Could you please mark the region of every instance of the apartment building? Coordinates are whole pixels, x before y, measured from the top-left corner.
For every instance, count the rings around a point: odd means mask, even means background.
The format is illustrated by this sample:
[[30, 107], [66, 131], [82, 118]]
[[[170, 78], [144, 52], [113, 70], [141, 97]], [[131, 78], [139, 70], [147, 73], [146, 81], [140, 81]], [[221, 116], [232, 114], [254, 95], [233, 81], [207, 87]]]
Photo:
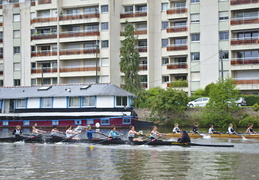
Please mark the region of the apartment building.
[[140, 74], [142, 78], [142, 84], [144, 88], [163, 87], [169, 87], [170, 83], [180, 79], [185, 81], [179, 88], [190, 94], [199, 88], [203, 88], [208, 84], [228, 75], [233, 78], [239, 89], [248, 94], [259, 94], [259, 0], [72, 0], [0, 0], [0, 86], [24, 86], [48, 84], [106, 83], [110, 82], [120, 86], [124, 85], [123, 78], [124, 74], [120, 71], [120, 48], [126, 21], [131, 22], [136, 29], [135, 33], [138, 37], [138, 47], [140, 55]]

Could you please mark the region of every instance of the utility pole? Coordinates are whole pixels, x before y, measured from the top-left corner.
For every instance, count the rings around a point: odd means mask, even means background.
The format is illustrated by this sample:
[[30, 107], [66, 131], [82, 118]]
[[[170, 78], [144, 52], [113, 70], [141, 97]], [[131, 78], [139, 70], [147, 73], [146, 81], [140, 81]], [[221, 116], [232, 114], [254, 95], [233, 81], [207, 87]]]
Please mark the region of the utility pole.
[[97, 40], [96, 41], [96, 85], [98, 82], [98, 52], [99, 44]]
[[224, 77], [223, 64], [222, 50], [221, 48], [220, 52], [220, 56], [221, 66], [221, 73], [222, 81], [224, 81]]

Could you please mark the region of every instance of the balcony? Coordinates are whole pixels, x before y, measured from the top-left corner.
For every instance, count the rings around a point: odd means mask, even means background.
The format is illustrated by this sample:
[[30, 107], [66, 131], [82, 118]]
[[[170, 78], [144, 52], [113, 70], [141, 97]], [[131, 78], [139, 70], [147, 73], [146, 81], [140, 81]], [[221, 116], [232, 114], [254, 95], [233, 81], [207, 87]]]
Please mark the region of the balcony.
[[48, 50], [44, 50], [42, 51], [37, 51], [31, 52], [31, 57], [48, 56], [56, 56], [57, 55], [57, 51]]
[[3, 26], [3, 22], [0, 22], [0, 26]]
[[131, 11], [133, 12], [128, 12], [122, 13], [120, 14], [120, 18], [130, 18], [139, 17], [143, 17], [147, 16], [147, 11], [134, 11], [136, 12]]
[[101, 17], [99, 16], [101, 15], [97, 12], [92, 12], [94, 13], [90, 13], [74, 14], [70, 14], [60, 15], [59, 17], [60, 21], [76, 20], [81, 19], [97, 18]]
[[3, 53], [0, 53], [0, 59], [3, 59]]
[[169, 83], [167, 83], [167, 87], [180, 88], [184, 88], [188, 87], [188, 81], [184, 80], [181, 81], [177, 80], [175, 81], [173, 81]]
[[185, 26], [171, 26], [173, 27], [168, 27], [167, 29], [167, 33], [184, 32], [188, 31], [188, 28]]
[[63, 32], [60, 34], [60, 38], [69, 38], [74, 37], [89, 36], [99, 36], [100, 34], [101, 33], [97, 30], [93, 30], [89, 31], [69, 31]]
[[241, 38], [243, 39], [239, 38], [233, 38], [231, 41], [231, 45], [242, 45], [255, 44], [259, 44], [259, 37], [250, 37], [252, 38], [247, 39], [249, 38]]
[[185, 62], [181, 62], [177, 63], [173, 63], [167, 64], [167, 69], [187, 69], [188, 67], [187, 63]]
[[235, 25], [246, 24], [254, 24], [259, 23], [259, 17], [245, 17], [243, 18], [232, 18], [231, 21], [231, 25]]
[[[96, 71], [96, 66], [64, 66], [60, 68], [60, 73], [65, 72], [79, 72], [92, 71]], [[97, 71], [100, 71], [100, 67], [97, 67]]]
[[36, 2], [35, 4], [35, 1], [31, 1], [31, 6], [35, 6]]
[[38, 0], [38, 4], [40, 5], [45, 4], [51, 4], [53, 2], [50, 0]]
[[57, 38], [57, 34], [55, 33], [43, 33], [41, 34], [35, 34], [31, 36], [31, 40], [48, 39], [52, 39]]
[[4, 42], [3, 41], [3, 38], [0, 38], [0, 43]]
[[259, 0], [231, 0], [230, 3], [232, 5], [237, 5], [248, 4], [259, 3]]
[[148, 83], [146, 82], [141, 82], [142, 88], [146, 88], [145, 89], [148, 87]]
[[57, 17], [37, 17], [39, 18], [35, 18], [31, 20], [31, 24], [37, 23], [52, 22], [57, 21]]
[[146, 71], [148, 69], [147, 64], [140, 64], [139, 66], [139, 70], [142, 71]]
[[32, 74], [43, 73], [56, 73], [57, 72], [57, 68], [45, 67], [42, 68], [42, 67], [38, 68], [32, 68], [31, 71]]
[[3, 75], [3, 70], [0, 70], [0, 75]]
[[147, 52], [147, 46], [139, 46], [137, 47], [138, 51], [139, 52]]
[[185, 7], [181, 7], [183, 8], [171, 8], [166, 11], [167, 14], [178, 14], [187, 13], [188, 9]]
[[168, 45], [167, 47], [167, 51], [178, 51], [187, 50], [188, 48], [187, 44], [175, 44], [171, 45]]
[[99, 48], [98, 50], [94, 47], [89, 48], [75, 49], [66, 49], [60, 50], [60, 55], [74, 55], [87, 54], [100, 53], [100, 52]]
[[259, 64], [259, 58], [257, 57], [251, 57], [249, 58], [233, 58], [231, 61], [231, 65], [244, 65], [255, 64]]
[[248, 85], [255, 84], [259, 84], [259, 78], [233, 78], [234, 83], [240, 85]]
[[13, 7], [20, 7], [20, 4], [19, 3], [15, 3], [14, 5], [13, 3]]

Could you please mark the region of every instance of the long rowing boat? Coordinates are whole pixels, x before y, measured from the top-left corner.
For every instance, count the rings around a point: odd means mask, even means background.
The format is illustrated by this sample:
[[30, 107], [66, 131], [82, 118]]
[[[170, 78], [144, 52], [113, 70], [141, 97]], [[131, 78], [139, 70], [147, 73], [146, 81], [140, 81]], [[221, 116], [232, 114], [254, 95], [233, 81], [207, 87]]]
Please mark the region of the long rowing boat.
[[[211, 136], [213, 138], [242, 138], [242, 136], [248, 139], [253, 139], [251, 138], [259, 139], [259, 134], [237, 134], [239, 135], [233, 134], [229, 134], [226, 133], [222, 134], [204, 134], [207, 136]], [[169, 133], [164, 136], [165, 137], [175, 137], [179, 138], [183, 135], [180, 133]], [[203, 137], [200, 134], [190, 133], [187, 134], [192, 138], [198, 138]]]
[[181, 143], [173, 141], [169, 141], [157, 140], [153, 141], [149, 140], [140, 142], [135, 141], [131, 142], [127, 140], [120, 140], [108, 138], [106, 139], [94, 139], [96, 140], [82, 139], [78, 140], [59, 137], [55, 137], [41, 138], [34, 137], [22, 138], [9, 137], [7, 138], [0, 138], [0, 142], [16, 142], [35, 143], [60, 143], [58, 142], [67, 143], [87, 143], [92, 144], [111, 145], [121, 145], [125, 144], [134, 145], [141, 145], [160, 146], [185, 146], [183, 147], [196, 146], [215, 147], [234, 147], [234, 145], [210, 144], [188, 143]]

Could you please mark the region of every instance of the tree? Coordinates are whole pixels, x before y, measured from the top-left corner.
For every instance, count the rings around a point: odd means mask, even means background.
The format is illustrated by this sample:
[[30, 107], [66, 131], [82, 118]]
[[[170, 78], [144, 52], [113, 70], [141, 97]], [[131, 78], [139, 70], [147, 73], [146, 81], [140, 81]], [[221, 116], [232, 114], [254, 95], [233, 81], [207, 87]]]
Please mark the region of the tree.
[[202, 124], [205, 125], [214, 124], [215, 126], [222, 127], [227, 127], [229, 123], [233, 122], [234, 121], [234, 117], [232, 116], [232, 112], [237, 111], [238, 107], [235, 102], [235, 99], [237, 99], [239, 95], [239, 90], [236, 89], [236, 85], [233, 82], [231, 78], [226, 78], [223, 80], [218, 80], [216, 84], [210, 86], [209, 96], [210, 98], [209, 102], [206, 106], [203, 113]]
[[122, 47], [120, 48], [121, 52], [120, 56], [121, 58], [120, 62], [121, 70], [125, 75], [124, 76], [124, 84], [123, 88], [128, 91], [132, 93], [137, 94], [140, 89], [142, 88], [140, 76], [138, 73], [139, 71], [139, 58], [140, 56], [137, 48], [136, 47], [138, 44], [138, 40], [136, 36], [134, 34], [134, 27], [131, 23], [127, 22], [126, 21], [125, 32], [122, 33], [125, 37], [125, 38], [122, 42]]

